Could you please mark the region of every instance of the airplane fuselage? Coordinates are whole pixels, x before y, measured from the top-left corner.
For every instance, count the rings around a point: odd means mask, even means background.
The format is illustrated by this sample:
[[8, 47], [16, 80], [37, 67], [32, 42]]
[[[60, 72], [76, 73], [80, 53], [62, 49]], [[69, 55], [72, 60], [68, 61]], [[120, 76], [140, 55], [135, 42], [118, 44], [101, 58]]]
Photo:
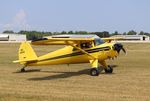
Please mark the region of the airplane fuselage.
[[[55, 51], [42, 56], [38, 57], [38, 61], [30, 63], [27, 65], [32, 66], [47, 65], [64, 64], [68, 64], [85, 63], [89, 63], [90, 57], [86, 54], [85, 54], [79, 50], [78, 50], [71, 46], [67, 46], [65, 47]], [[94, 57], [98, 59], [99, 62], [104, 61], [104, 60], [118, 56], [118, 55], [117, 51], [114, 51], [113, 47], [115, 43], [104, 43], [100, 45], [99, 45], [89, 48], [83, 49], [87, 52]]]

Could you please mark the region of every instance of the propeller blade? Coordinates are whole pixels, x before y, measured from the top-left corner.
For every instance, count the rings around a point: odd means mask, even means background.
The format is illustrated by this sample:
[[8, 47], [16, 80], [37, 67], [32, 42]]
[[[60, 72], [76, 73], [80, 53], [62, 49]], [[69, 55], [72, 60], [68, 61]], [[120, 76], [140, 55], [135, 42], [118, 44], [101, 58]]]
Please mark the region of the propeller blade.
[[122, 47], [122, 51], [126, 54], [126, 51], [124, 47]]
[[118, 43], [114, 45], [114, 50], [116, 50], [119, 54], [120, 52], [120, 51], [122, 48], [122, 44]]
[[114, 46], [114, 50], [116, 50], [119, 54], [121, 49], [126, 55], [126, 51], [121, 43], [116, 43]]

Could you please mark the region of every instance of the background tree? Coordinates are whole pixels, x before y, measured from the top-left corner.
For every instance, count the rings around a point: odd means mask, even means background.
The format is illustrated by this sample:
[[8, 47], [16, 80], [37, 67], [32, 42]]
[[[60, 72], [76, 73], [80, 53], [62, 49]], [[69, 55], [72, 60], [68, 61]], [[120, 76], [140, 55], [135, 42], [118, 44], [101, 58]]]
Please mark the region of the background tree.
[[[43, 37], [46, 36], [56, 35], [61, 34], [76, 34], [80, 35], [81, 33], [81, 35], [90, 34], [95, 34], [100, 37], [102, 38], [105, 37], [109, 37], [113, 35], [120, 35], [122, 34], [118, 33], [118, 31], [113, 32], [115, 33], [110, 34], [110, 33], [106, 31], [100, 32], [94, 32], [80, 31], [74, 31], [76, 32], [71, 31], [67, 32], [68, 31], [56, 32], [47, 32], [41, 31], [43, 32], [37, 31], [30, 31], [20, 30], [19, 32], [15, 32], [11, 30], [6, 30], [4, 31], [3, 32], [3, 33], [7, 33], [12, 34], [10, 33], [21, 34], [25, 34], [27, 36], [27, 40], [35, 40]], [[138, 33], [133, 30], [132, 30], [128, 32], [124, 32], [123, 35], [138, 35], [136, 34]], [[150, 36], [150, 33], [144, 32], [142, 31], [138, 34], [141, 35], [145, 35]]]
[[2, 32], [5, 33], [9, 33], [10, 34], [15, 32], [11, 30], [6, 30]]
[[110, 36], [109, 32], [105, 31], [101, 32], [93, 32], [90, 34], [95, 34], [100, 37], [102, 38], [105, 37], [109, 37]]
[[62, 31], [61, 34], [67, 34], [67, 32], [66, 31]]
[[116, 35], [121, 35], [117, 32], [119, 31], [116, 31], [110, 35], [113, 35], [111, 36]]
[[141, 31], [139, 34], [140, 35], [145, 35], [150, 36], [150, 33]]
[[142, 30], [139, 34], [140, 35], [144, 35], [145, 34]]
[[124, 31], [123, 35], [127, 35], [126, 31], [125, 33]]
[[74, 32], [73, 31], [69, 31], [68, 34], [74, 34]]
[[126, 34], [129, 35], [138, 35], [136, 34], [138, 33], [133, 30], [130, 31]]

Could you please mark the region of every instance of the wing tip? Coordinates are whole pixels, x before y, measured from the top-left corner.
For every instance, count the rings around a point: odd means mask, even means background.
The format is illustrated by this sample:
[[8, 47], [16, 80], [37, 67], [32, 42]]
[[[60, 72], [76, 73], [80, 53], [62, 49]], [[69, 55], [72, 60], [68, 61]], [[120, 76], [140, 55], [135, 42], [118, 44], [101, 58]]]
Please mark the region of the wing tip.
[[30, 42], [33, 42], [39, 41], [48, 40], [48, 38], [47, 38], [38, 38], [40, 39], [35, 39]]
[[19, 63], [19, 60], [14, 60], [16, 61], [11, 61], [14, 63]]

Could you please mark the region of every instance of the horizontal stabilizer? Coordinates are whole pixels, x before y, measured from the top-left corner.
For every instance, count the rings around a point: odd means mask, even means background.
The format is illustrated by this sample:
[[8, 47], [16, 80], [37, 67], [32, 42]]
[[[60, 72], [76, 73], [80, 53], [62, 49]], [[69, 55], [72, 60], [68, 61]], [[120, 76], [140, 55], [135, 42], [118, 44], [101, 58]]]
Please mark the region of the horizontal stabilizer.
[[36, 62], [38, 60], [36, 59], [32, 60], [34, 59], [30, 60], [19, 60], [13, 61], [13, 63], [17, 63], [28, 62]]

